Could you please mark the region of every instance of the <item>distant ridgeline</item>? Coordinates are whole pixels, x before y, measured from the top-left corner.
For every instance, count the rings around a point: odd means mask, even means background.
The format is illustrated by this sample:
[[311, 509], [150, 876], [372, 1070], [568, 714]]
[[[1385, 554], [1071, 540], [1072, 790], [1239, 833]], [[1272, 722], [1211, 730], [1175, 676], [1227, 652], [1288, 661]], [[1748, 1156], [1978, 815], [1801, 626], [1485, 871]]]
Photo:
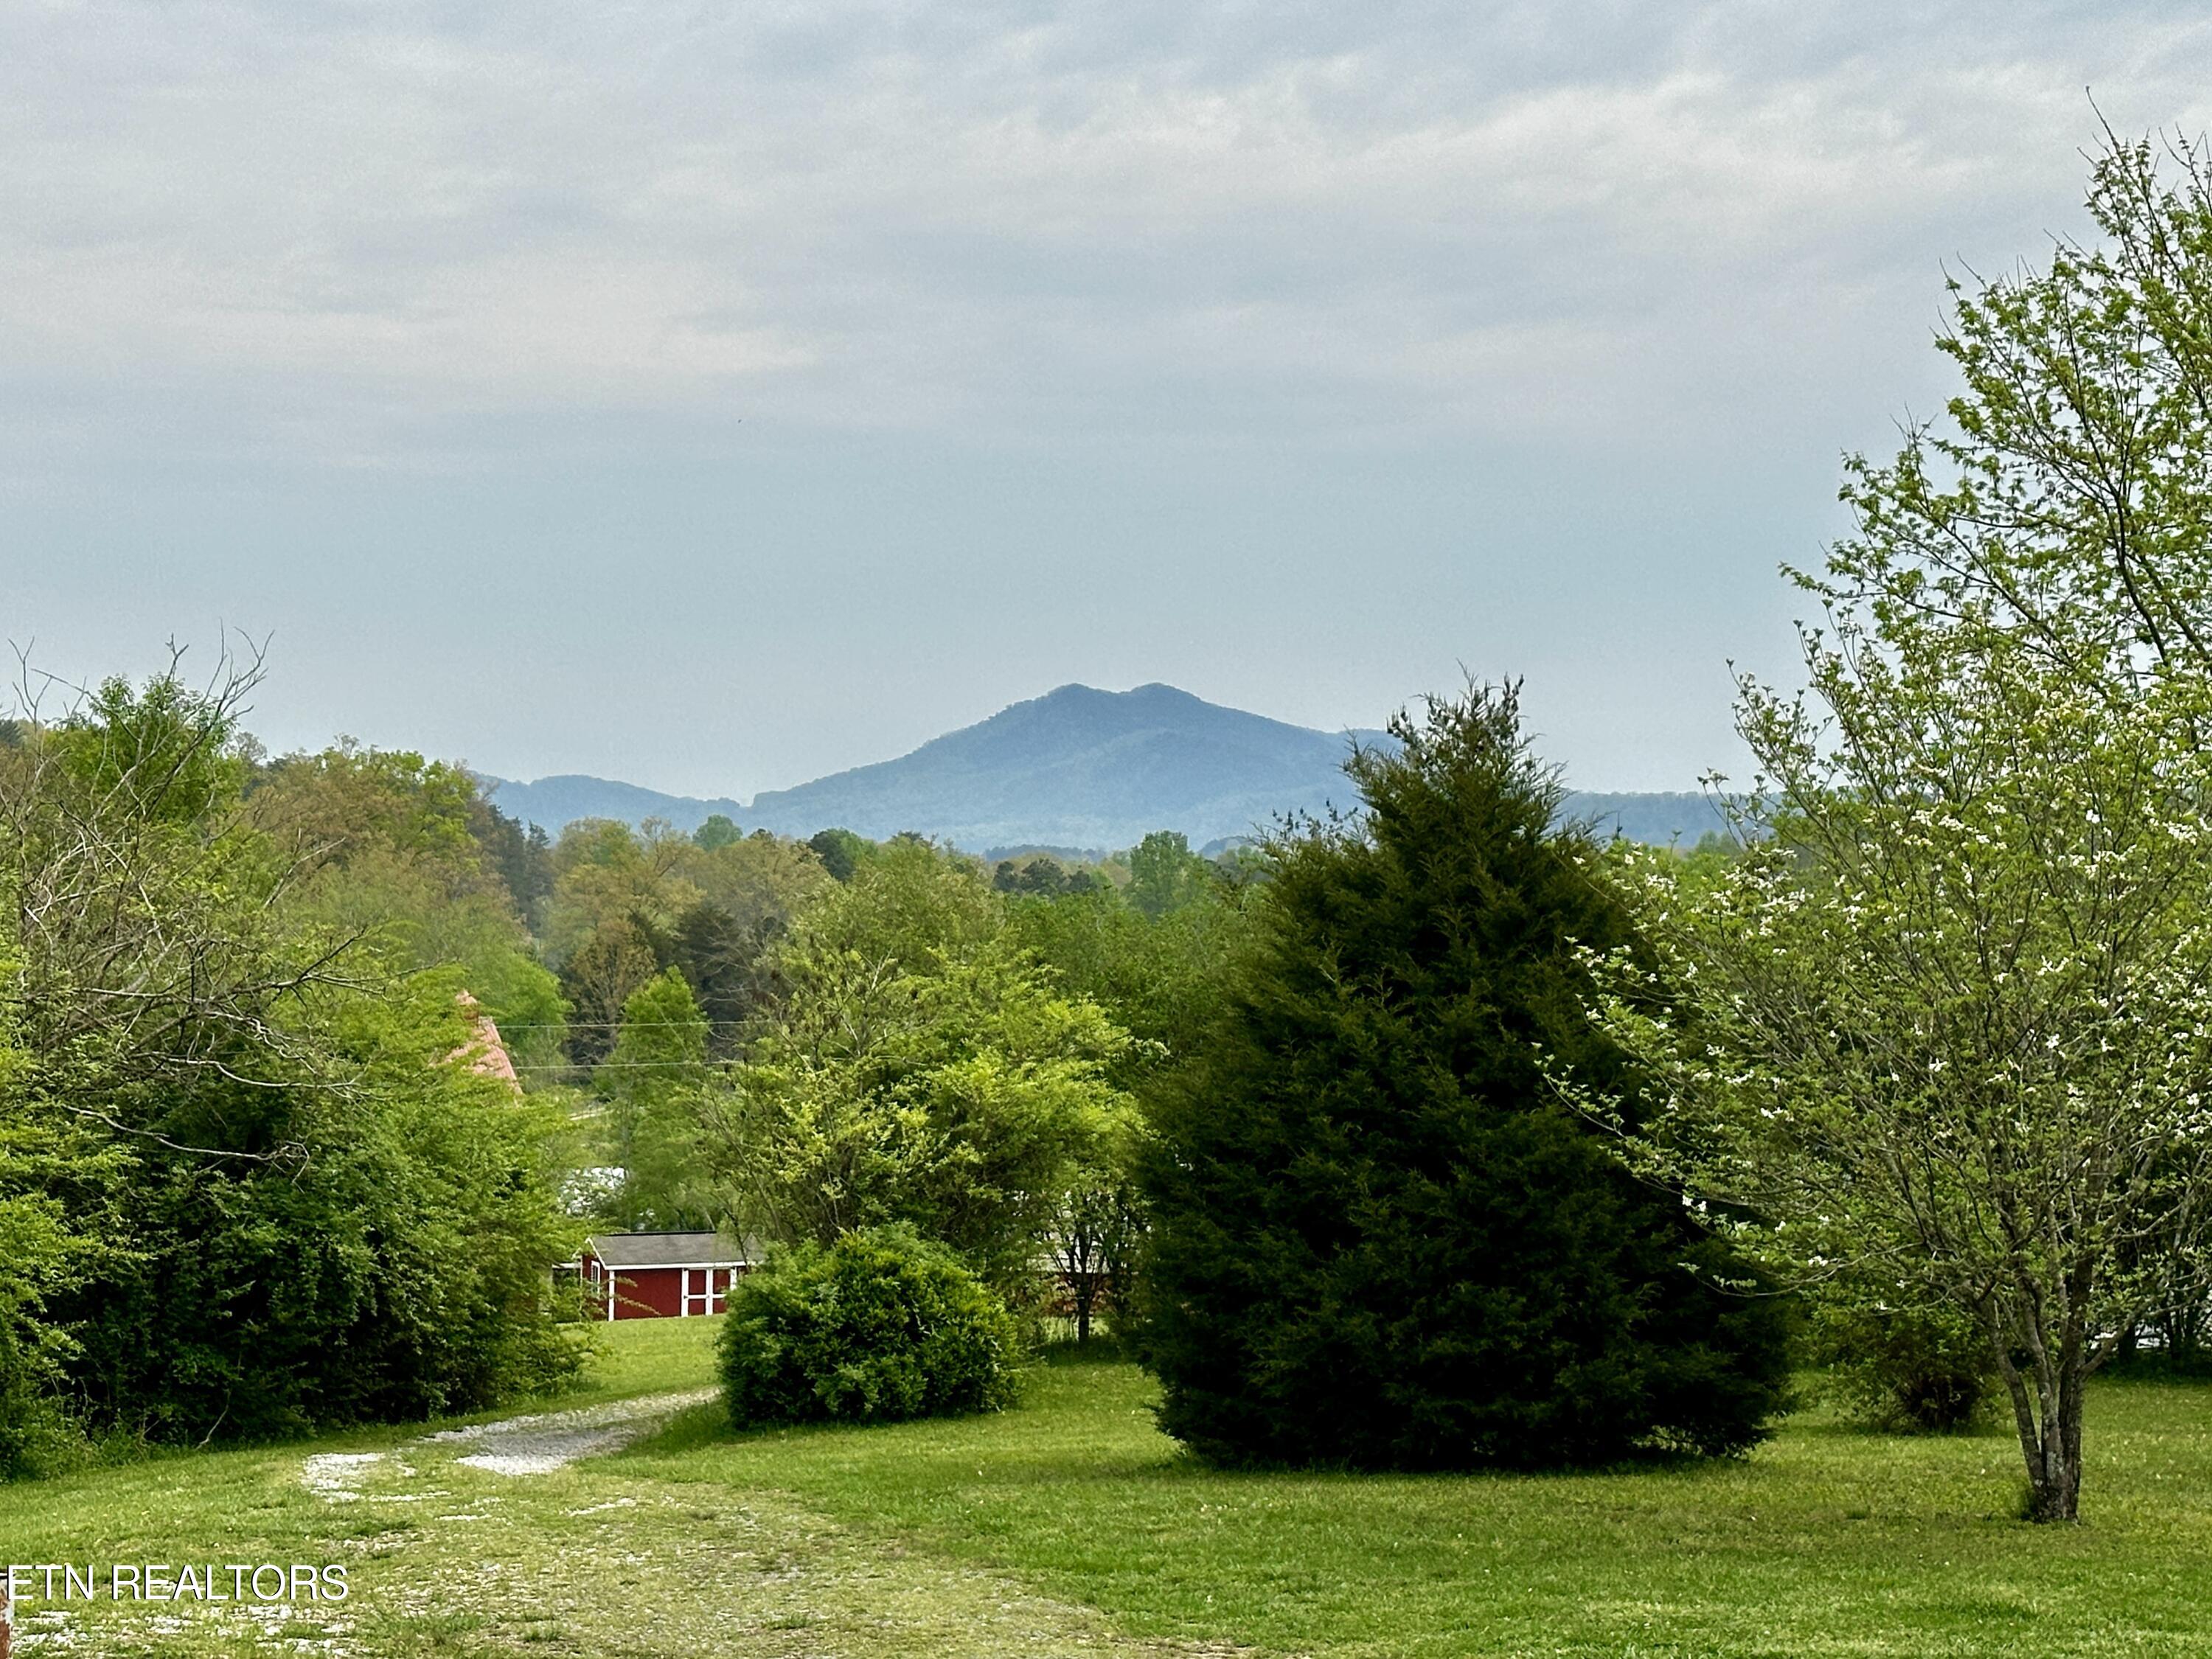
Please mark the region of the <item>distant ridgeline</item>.
[[1686, 849], [1708, 833], [1725, 834], [1729, 827], [1717, 799], [1701, 793], [1575, 793], [1569, 794], [1562, 811], [1565, 818], [1590, 822], [1601, 839], [1618, 835], [1635, 842], [1662, 846], [1678, 842]]
[[526, 823], [536, 823], [555, 836], [567, 823], [586, 818], [607, 818], [639, 825], [650, 817], [664, 821], [689, 834], [717, 813], [742, 823], [745, 810], [740, 803], [728, 799], [704, 799], [672, 795], [631, 784], [582, 775], [559, 775], [526, 783], [478, 775], [493, 803], [504, 813]]
[[[1194, 847], [1218, 848], [1250, 838], [1286, 813], [1323, 814], [1358, 804], [1340, 767], [1352, 744], [1393, 744], [1382, 731], [1324, 732], [1212, 704], [1165, 684], [1117, 693], [1069, 685], [929, 742], [901, 757], [757, 796], [750, 803], [683, 797], [580, 775], [550, 777], [530, 783], [485, 779], [500, 809], [554, 834], [577, 817], [608, 817], [636, 823], [654, 817], [687, 832], [719, 813], [744, 827], [801, 837], [842, 826], [874, 840], [910, 830], [996, 858], [1042, 849], [1076, 860], [1133, 845], [1153, 830], [1181, 830]], [[1655, 843], [1692, 842], [1723, 824], [1713, 804], [1698, 793], [1576, 793], [1566, 802], [1566, 816], [1595, 820], [1599, 831]]]

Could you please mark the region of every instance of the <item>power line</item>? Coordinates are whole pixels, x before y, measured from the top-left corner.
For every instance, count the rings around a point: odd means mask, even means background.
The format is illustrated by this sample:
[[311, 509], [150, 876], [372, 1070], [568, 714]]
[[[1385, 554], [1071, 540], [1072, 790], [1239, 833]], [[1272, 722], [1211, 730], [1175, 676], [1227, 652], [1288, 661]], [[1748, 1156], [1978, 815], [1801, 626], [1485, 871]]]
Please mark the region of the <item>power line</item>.
[[748, 1062], [734, 1059], [711, 1059], [704, 1060], [601, 1062], [595, 1065], [585, 1062], [510, 1064], [510, 1068], [517, 1072], [532, 1071], [595, 1072], [610, 1069], [653, 1069], [658, 1071], [672, 1071], [687, 1067], [721, 1068], [744, 1065]]
[[501, 1030], [617, 1030], [694, 1029], [699, 1026], [734, 1025], [747, 1023], [738, 1019], [710, 1019], [645, 1022], [611, 1021], [579, 1022], [506, 1023], [491, 1017]]

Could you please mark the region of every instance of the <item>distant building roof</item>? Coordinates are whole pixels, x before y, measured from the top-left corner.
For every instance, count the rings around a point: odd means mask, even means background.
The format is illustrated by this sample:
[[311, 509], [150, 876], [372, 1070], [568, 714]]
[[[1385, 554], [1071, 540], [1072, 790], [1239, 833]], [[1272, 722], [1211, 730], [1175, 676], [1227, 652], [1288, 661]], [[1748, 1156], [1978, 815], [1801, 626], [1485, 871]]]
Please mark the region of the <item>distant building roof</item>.
[[495, 1023], [473, 996], [464, 989], [455, 997], [471, 1024], [471, 1040], [448, 1058], [465, 1064], [477, 1073], [501, 1080], [518, 1093], [521, 1091], [519, 1079]]
[[753, 1241], [734, 1241], [712, 1231], [592, 1234], [586, 1242], [589, 1252], [609, 1267], [618, 1269], [668, 1267], [725, 1267], [750, 1265], [757, 1257]]

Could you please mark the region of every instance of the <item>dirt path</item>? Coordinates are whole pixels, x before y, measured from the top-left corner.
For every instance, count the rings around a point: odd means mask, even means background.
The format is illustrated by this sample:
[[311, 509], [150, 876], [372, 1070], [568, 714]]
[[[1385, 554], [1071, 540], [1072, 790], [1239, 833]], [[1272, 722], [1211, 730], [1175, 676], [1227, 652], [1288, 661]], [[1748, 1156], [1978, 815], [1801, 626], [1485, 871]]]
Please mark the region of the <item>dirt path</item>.
[[298, 1465], [297, 1484], [343, 1525], [332, 1536], [355, 1587], [344, 1615], [312, 1633], [295, 1620], [284, 1632], [293, 1650], [360, 1659], [404, 1655], [559, 1654], [646, 1659], [915, 1659], [951, 1655], [981, 1659], [1151, 1659], [1237, 1653], [1235, 1649], [1130, 1638], [1094, 1609], [1042, 1596], [1018, 1582], [837, 1525], [780, 1492], [641, 1478], [610, 1455], [713, 1395], [696, 1390], [568, 1412], [537, 1413], [428, 1435], [388, 1454], [319, 1454]]
[[482, 1448], [457, 1458], [459, 1464], [513, 1477], [547, 1474], [585, 1457], [618, 1449], [656, 1429], [678, 1413], [715, 1398], [716, 1391], [709, 1389], [653, 1396], [579, 1410], [522, 1416], [433, 1434], [423, 1443], [465, 1443]]
[[[460, 1443], [478, 1448], [453, 1459], [457, 1464], [516, 1478], [550, 1474], [587, 1456], [618, 1449], [659, 1427], [676, 1413], [714, 1398], [714, 1389], [699, 1389], [643, 1397], [575, 1410], [528, 1414], [433, 1433], [415, 1443], [422, 1448]], [[401, 1455], [380, 1453], [311, 1455], [301, 1467], [301, 1484], [327, 1503], [356, 1503], [374, 1494], [385, 1501], [416, 1501], [429, 1494], [390, 1491], [392, 1478], [404, 1481], [419, 1472]]]
[[492, 1656], [574, 1656], [575, 1659], [1182, 1659], [1238, 1650], [1131, 1636], [1095, 1608], [1046, 1596], [1012, 1577], [946, 1559], [923, 1547], [830, 1520], [784, 1490], [681, 1478], [682, 1460], [641, 1464], [618, 1451], [712, 1395], [696, 1389], [577, 1410], [539, 1413], [406, 1438], [378, 1437], [344, 1449], [272, 1449], [149, 1463], [112, 1476], [145, 1494], [105, 1524], [126, 1528], [125, 1559], [331, 1564], [345, 1568], [344, 1599], [258, 1602], [198, 1596], [43, 1605], [20, 1621], [18, 1655], [133, 1656], [135, 1659], [491, 1659]]

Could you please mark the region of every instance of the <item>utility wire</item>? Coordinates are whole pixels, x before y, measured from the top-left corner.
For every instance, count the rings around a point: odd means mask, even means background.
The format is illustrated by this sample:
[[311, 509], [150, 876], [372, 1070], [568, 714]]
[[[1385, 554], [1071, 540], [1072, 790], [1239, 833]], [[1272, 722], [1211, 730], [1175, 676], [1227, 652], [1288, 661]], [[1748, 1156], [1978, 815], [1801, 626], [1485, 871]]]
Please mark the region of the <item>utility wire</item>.
[[595, 1072], [610, 1069], [652, 1069], [659, 1071], [672, 1071], [690, 1067], [726, 1067], [744, 1065], [748, 1062], [735, 1059], [708, 1059], [662, 1061], [604, 1061], [594, 1064], [587, 1062], [546, 1062], [523, 1064], [510, 1063], [511, 1068], [518, 1072], [532, 1071]]
[[510, 1030], [690, 1029], [702, 1025], [733, 1025], [747, 1023], [738, 1019], [711, 1019], [703, 1017], [700, 1019], [653, 1022], [609, 1021], [586, 1022], [508, 1023], [497, 1021], [495, 1016], [494, 1020], [502, 1032]]

